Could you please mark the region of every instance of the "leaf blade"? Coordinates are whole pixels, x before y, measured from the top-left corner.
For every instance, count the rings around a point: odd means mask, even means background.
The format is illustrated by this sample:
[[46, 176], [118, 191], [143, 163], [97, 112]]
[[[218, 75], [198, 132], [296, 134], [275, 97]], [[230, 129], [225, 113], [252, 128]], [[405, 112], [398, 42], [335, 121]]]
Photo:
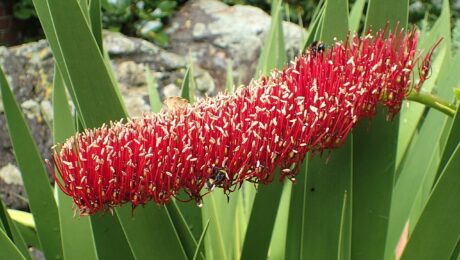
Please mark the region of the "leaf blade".
[[460, 224], [458, 220], [460, 217], [460, 205], [457, 200], [460, 195], [460, 191], [458, 188], [460, 185], [460, 154], [460, 145], [458, 145], [447, 164], [445, 169], [440, 177], [412, 234], [404, 251], [401, 259], [448, 259], [451, 253], [455, 248], [460, 232]]
[[15, 153], [15, 157], [20, 169], [25, 188], [28, 195], [30, 208], [34, 215], [37, 231], [44, 255], [50, 258], [58, 257], [62, 258], [62, 252], [60, 230], [56, 225], [59, 221], [58, 209], [55, 201], [44, 165], [26, 122], [9, 86], [2, 69], [0, 67], [0, 90], [2, 98], [10, 136]]

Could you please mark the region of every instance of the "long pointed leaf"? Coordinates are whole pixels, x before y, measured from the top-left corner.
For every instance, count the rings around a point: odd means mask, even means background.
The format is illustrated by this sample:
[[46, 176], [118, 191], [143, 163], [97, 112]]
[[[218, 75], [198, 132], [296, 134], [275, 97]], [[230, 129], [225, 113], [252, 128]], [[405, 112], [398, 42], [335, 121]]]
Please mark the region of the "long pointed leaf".
[[184, 77], [181, 88], [181, 92], [180, 96], [185, 99], [189, 101], [189, 103], [194, 103], [195, 101], [195, 94], [194, 96], [195, 89], [193, 72], [192, 63], [191, 63], [187, 69], [185, 74]]
[[388, 24], [389, 28], [394, 28], [398, 22], [402, 28], [407, 28], [409, 4], [409, 0], [369, 0], [368, 4], [366, 20], [365, 21], [365, 30], [372, 28], [373, 30], [377, 30], [384, 27]]
[[[64, 259], [96, 259], [97, 257], [90, 219], [83, 217], [75, 217], [72, 210], [73, 202], [71, 198], [66, 195], [58, 188], [57, 200], [59, 207], [60, 224], [62, 239], [62, 243]], [[62, 142], [72, 135], [76, 132], [72, 124], [73, 120], [65, 92], [65, 87], [58, 68], [55, 68], [55, 72], [53, 94], [53, 135], [55, 143]]]
[[401, 235], [410, 213], [411, 209], [414, 204], [422, 186], [424, 181], [432, 175], [434, 171], [428, 166], [433, 159], [432, 157], [437, 156], [436, 149], [433, 149], [440, 140], [442, 127], [445, 120], [444, 115], [440, 115], [438, 111], [430, 111], [423, 125], [414, 145], [408, 151], [408, 157], [405, 162], [399, 178], [394, 188], [390, 215], [386, 248], [386, 260], [394, 256], [395, 249]]
[[196, 250], [193, 257], [193, 260], [196, 260], [200, 252], [203, 248], [204, 240], [204, 236], [205, 238], [208, 229], [210, 220], [209, 219], [204, 227], [203, 232], [204, 233], [202, 233], [198, 242]]
[[205, 237], [205, 244], [206, 256], [210, 259], [221, 259], [223, 260], [228, 259], [227, 250], [230, 249], [224, 242], [224, 236], [223, 229], [222, 225], [228, 225], [222, 221], [222, 216], [221, 215], [225, 209], [226, 203], [222, 204], [222, 199], [217, 195], [222, 195], [216, 193], [221, 191], [219, 189], [218, 191], [203, 198], [203, 208], [202, 212], [203, 224], [205, 224], [205, 218], [209, 220], [210, 224], [208, 232], [208, 236]]
[[349, 233], [350, 225], [350, 218], [346, 223], [342, 223], [343, 193], [351, 193], [352, 171], [352, 138], [348, 138], [341, 148], [333, 151], [330, 155], [330, 159], [326, 162], [327, 158], [315, 157], [308, 163], [307, 188], [305, 192], [306, 197], [305, 206], [305, 219], [303, 243], [302, 254], [301, 259], [331, 259], [336, 258], [340, 251], [350, 251], [344, 247], [349, 248], [351, 241], [344, 239], [341, 233]]
[[5, 259], [17, 260], [22, 259], [26, 259], [21, 253], [11, 240], [9, 238], [4, 231], [5, 230], [0, 229], [0, 247], [2, 250], [2, 257]]
[[323, 20], [320, 39], [326, 43], [330, 43], [334, 42], [334, 39], [338, 39], [345, 40], [347, 36], [348, 30], [348, 1], [342, 0], [326, 0]]
[[101, 5], [100, 0], [89, 0], [89, 14], [91, 25], [92, 34], [93, 34], [96, 41], [101, 51], [103, 50], [102, 27], [102, 20]]
[[183, 245], [185, 253], [189, 260], [193, 258], [198, 246], [194, 236], [189, 227], [185, 219], [176, 203], [176, 201], [172, 201], [172, 202], [165, 206], [170, 216], [178, 235], [182, 245]]
[[353, 32], [358, 32], [360, 23], [363, 13], [364, 8], [366, 1], [367, 0], [358, 0], [354, 3], [349, 16], [349, 30]]
[[[349, 234], [351, 227], [351, 221], [348, 217], [351, 211], [351, 206], [345, 207], [346, 212], [342, 212], [343, 204], [343, 195], [346, 191], [351, 196], [352, 192], [351, 188], [352, 174], [352, 138], [350, 137], [341, 148], [322, 158], [318, 156], [312, 159], [308, 164], [306, 184], [304, 192], [305, 200], [303, 205], [298, 205], [298, 207], [305, 207], [304, 220], [301, 250], [301, 259], [328, 259], [337, 257], [340, 252], [347, 252], [343, 254], [349, 254], [351, 240], [341, 234]], [[317, 33], [319, 39], [327, 43], [331, 43], [335, 40], [345, 40], [348, 30], [348, 1], [340, 0], [326, 0], [323, 13]], [[330, 156], [329, 161], [326, 159]], [[316, 239], [320, 237], [323, 239]], [[341, 216], [347, 216], [347, 218]]]
[[15, 245], [21, 253], [22, 255], [28, 259], [31, 259], [26, 242], [26, 241], [19, 230], [17, 226], [11, 218], [9, 213], [7, 211], [5, 205], [4, 205], [2, 200], [0, 200], [0, 229], [3, 229], [5, 233], [9, 238]]
[[[361, 122], [353, 132], [354, 145], [353, 150], [353, 192], [352, 259], [382, 259], [385, 252], [385, 244], [387, 233], [396, 167], [396, 158], [399, 117], [395, 118], [392, 122], [388, 122], [381, 106], [379, 111], [372, 121], [370, 132], [368, 122]], [[371, 27], [375, 31], [387, 25], [393, 29], [398, 22], [402, 28], [407, 26], [409, 0], [369, 0], [365, 25], [366, 30]]]
[[297, 180], [297, 182], [293, 185], [290, 202], [289, 217], [287, 230], [287, 234], [285, 246], [286, 247], [285, 254], [285, 259], [289, 260], [300, 259], [303, 254], [304, 247], [305, 243], [303, 243], [305, 236], [305, 230], [306, 204], [307, 182], [307, 174], [308, 158], [306, 158], [300, 167], [299, 174]]
[[[269, 245], [278, 208], [282, 190], [283, 184], [275, 180], [274, 182], [267, 186], [259, 185], [257, 193], [252, 207], [251, 216], [248, 225], [242, 250], [241, 259], [243, 260], [248, 259], [264, 259], [267, 257]], [[279, 174], [278, 170], [275, 176]]]
[[19, 166], [29, 200], [29, 204], [32, 212], [33, 212], [37, 230], [44, 254], [49, 258], [62, 258], [62, 252], [60, 230], [58, 225], [59, 219], [57, 206], [53, 196], [47, 173], [44, 166], [35, 143], [31, 135], [26, 122], [9, 86], [1, 68], [0, 69], [0, 86], [6, 118], [11, 139], [15, 153], [16, 160]]
[[[110, 119], [121, 119], [126, 114], [114, 86], [103, 57], [89, 27], [84, 17], [83, 12], [77, 2], [72, 1], [48, 0], [50, 12], [58, 42], [57, 46], [50, 45], [54, 53], [58, 47], [62, 54], [64, 64], [58, 64], [62, 73], [67, 72], [70, 80], [70, 85], [65, 84], [75, 93], [76, 103], [79, 107], [78, 110], [82, 116], [85, 127], [95, 127], [99, 126]], [[79, 39], [79, 44], [75, 44], [75, 38]], [[66, 67], [67, 71], [62, 70], [62, 65]], [[98, 110], [98, 114], [93, 112]]]
[[[132, 209], [130, 205], [126, 205], [116, 210], [118, 216], [124, 232], [126, 235], [130, 246], [136, 259], [187, 259], [187, 258], [177, 233], [172, 223], [170, 216], [164, 207], [159, 207], [153, 203], [149, 203], [142, 208], [136, 209], [133, 215]], [[156, 246], [145, 246], [146, 241]]]
[[445, 169], [441, 175], [415, 228], [404, 251], [401, 259], [448, 259], [455, 248], [460, 234], [460, 205], [457, 200], [460, 196], [460, 174], [460, 145], [458, 145], [452, 156], [446, 165]]

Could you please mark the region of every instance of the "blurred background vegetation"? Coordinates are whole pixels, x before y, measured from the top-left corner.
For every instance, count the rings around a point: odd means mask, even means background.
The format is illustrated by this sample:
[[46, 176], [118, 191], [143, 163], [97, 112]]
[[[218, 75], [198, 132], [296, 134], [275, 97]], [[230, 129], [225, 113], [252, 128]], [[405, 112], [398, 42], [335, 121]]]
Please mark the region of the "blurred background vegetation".
[[[164, 30], [169, 18], [187, 0], [102, 0], [103, 18], [103, 28], [113, 31], [118, 31], [130, 36], [140, 37], [152, 41], [161, 46], [166, 47], [169, 43], [169, 39]], [[24, 30], [21, 41], [24, 42], [35, 40], [40, 38], [44, 38], [43, 33], [31, 0], [19, 0], [13, 5], [15, 17], [23, 21], [28, 26], [23, 26]], [[442, 0], [411, 0], [409, 12], [409, 21], [421, 28], [429, 27], [437, 18], [440, 14], [442, 5]], [[312, 17], [314, 9], [321, 0], [284, 0], [285, 7], [284, 18], [292, 22], [308, 25]], [[460, 0], [452, 0], [451, 5], [454, 44], [460, 41], [460, 27], [457, 20], [460, 16]], [[270, 13], [270, 0], [223, 0], [226, 4], [233, 5], [239, 4], [256, 6]], [[355, 0], [350, 0], [350, 7], [351, 9]]]

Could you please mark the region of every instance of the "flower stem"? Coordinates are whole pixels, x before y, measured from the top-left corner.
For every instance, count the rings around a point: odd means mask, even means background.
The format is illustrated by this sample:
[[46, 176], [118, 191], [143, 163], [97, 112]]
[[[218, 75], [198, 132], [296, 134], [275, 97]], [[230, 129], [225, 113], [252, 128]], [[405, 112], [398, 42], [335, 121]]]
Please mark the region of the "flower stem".
[[455, 116], [456, 110], [456, 106], [453, 104], [451, 104], [445, 100], [442, 99], [429, 93], [419, 92], [412, 88], [407, 97], [407, 100], [414, 101], [435, 109], [451, 117]]

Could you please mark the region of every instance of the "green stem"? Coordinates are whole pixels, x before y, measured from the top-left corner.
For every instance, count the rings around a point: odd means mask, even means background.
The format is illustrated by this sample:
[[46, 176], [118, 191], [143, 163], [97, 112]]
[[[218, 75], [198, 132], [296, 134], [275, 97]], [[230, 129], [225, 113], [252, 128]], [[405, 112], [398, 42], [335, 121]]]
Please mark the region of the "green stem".
[[408, 95], [406, 99], [410, 101], [414, 101], [435, 109], [451, 117], [455, 116], [456, 110], [456, 106], [440, 98], [429, 93], [418, 92], [413, 89], [412, 89]]

